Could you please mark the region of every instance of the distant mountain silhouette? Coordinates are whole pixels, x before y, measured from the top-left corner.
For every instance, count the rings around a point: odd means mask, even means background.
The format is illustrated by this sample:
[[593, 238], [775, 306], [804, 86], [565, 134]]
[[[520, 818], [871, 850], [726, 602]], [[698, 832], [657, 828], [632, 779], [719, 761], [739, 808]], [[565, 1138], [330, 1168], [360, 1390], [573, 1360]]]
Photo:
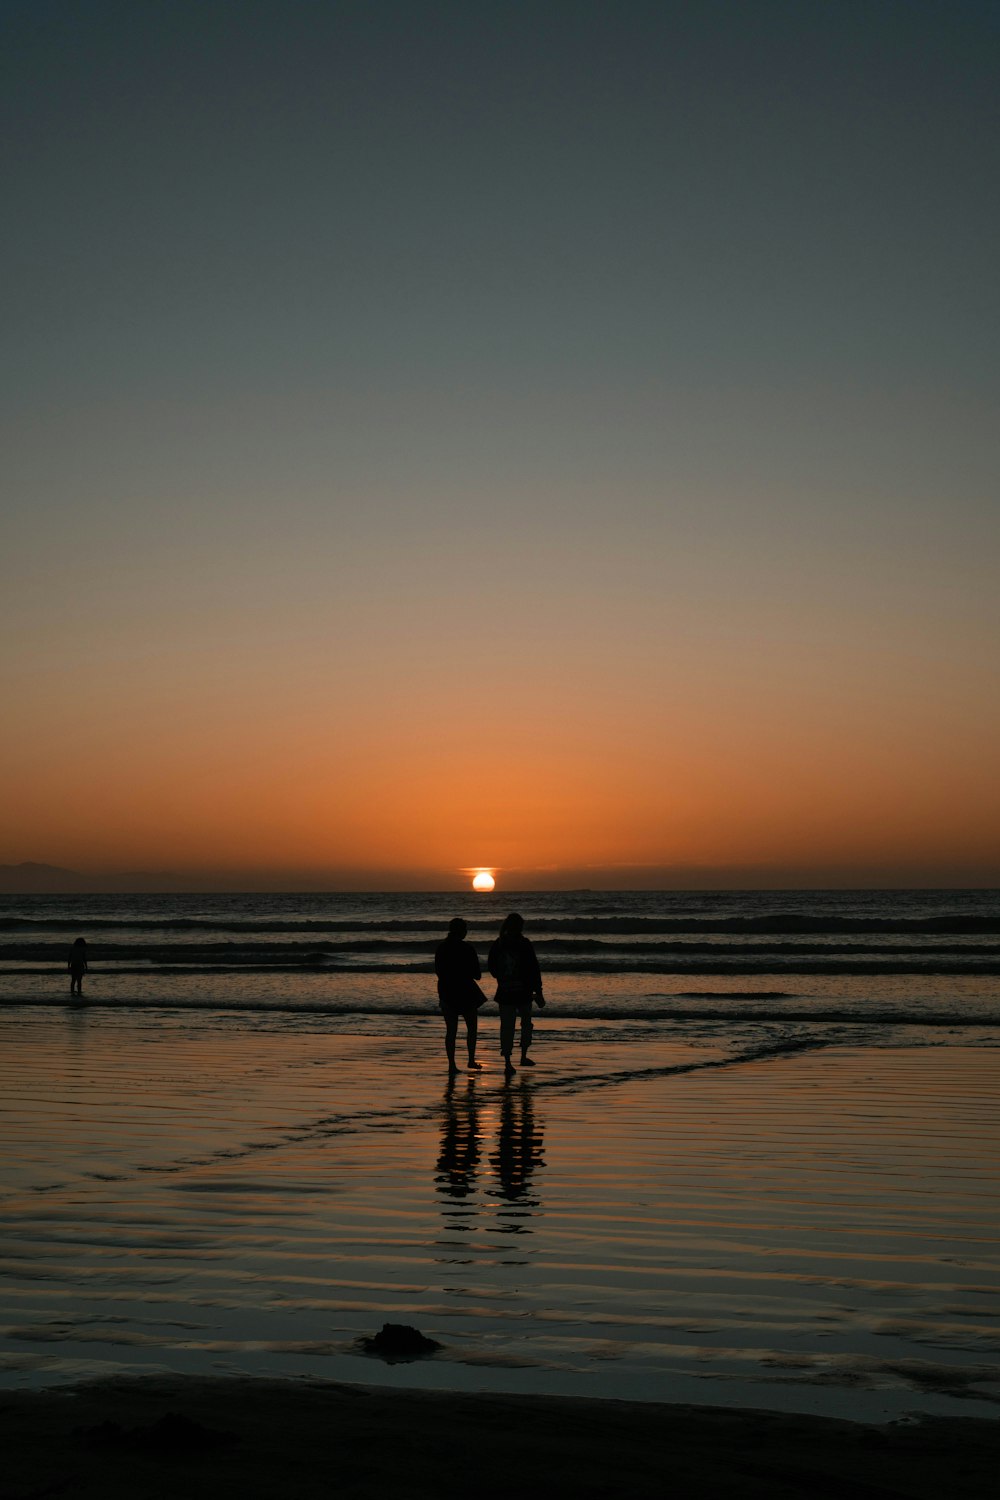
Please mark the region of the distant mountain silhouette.
[[0, 865], [0, 893], [57, 893], [92, 890], [93, 886], [88, 877], [64, 868], [36, 862], [25, 862], [15, 865]]
[[126, 872], [118, 874], [88, 875], [65, 868], [37, 862], [23, 862], [15, 865], [0, 865], [0, 894], [72, 894], [150, 892], [171, 892], [185, 888], [186, 882], [179, 876], [141, 872]]

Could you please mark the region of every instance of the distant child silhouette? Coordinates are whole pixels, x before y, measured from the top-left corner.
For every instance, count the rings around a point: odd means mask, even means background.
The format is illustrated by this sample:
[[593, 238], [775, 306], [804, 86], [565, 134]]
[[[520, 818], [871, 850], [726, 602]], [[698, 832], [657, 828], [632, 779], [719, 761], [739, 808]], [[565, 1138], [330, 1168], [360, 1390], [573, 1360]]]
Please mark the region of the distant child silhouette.
[[434, 953], [439, 1003], [446, 1022], [445, 1048], [451, 1077], [459, 1071], [454, 1060], [459, 1018], [465, 1020], [469, 1070], [480, 1071], [482, 1066], [475, 1059], [478, 1024], [478, 1008], [487, 999], [476, 981], [482, 976], [478, 953], [471, 943], [465, 941], [468, 926], [461, 917], [450, 921], [447, 936]]
[[540, 970], [533, 946], [523, 934], [524, 920], [518, 913], [511, 913], [503, 922], [498, 938], [491, 947], [488, 963], [489, 971], [498, 981], [496, 999], [500, 1007], [500, 1049], [505, 1059], [505, 1076], [509, 1077], [516, 1072], [511, 1060], [516, 1020], [520, 1015], [521, 1066], [535, 1066], [527, 1054], [533, 1032], [531, 1013], [533, 999], [540, 1008], [545, 1006]]
[[81, 937], [76, 939], [71, 950], [67, 965], [71, 978], [70, 994], [82, 998], [82, 983], [83, 975], [88, 971], [87, 951], [85, 939]]

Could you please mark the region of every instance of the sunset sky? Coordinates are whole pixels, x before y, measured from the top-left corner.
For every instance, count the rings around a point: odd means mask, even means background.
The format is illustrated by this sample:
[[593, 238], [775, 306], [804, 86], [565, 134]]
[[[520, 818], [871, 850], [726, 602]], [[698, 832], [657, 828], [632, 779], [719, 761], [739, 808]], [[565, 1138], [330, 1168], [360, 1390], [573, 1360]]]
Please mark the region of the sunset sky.
[[203, 884], [449, 888], [483, 865], [511, 886], [1000, 884], [1000, 434], [997, 348], [1000, 6], [959, 0], [718, 0], [445, 4], [271, 0], [6, 0], [1, 9], [5, 112], [2, 622], [1, 862], [42, 861], [88, 872], [165, 870]]

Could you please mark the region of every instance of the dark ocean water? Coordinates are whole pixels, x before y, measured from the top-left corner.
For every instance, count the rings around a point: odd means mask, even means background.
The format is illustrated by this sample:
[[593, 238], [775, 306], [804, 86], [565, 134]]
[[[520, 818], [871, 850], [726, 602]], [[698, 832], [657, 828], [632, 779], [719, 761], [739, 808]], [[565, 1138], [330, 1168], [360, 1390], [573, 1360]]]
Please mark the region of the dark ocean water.
[[84, 990], [91, 1004], [426, 1015], [435, 1005], [431, 956], [452, 915], [464, 916], [483, 962], [505, 912], [520, 909], [536, 946], [555, 1013], [567, 1020], [739, 1015], [989, 1024], [1000, 1022], [1000, 891], [880, 890], [876, 891], [455, 893], [29, 896], [0, 898], [0, 1003], [65, 1003], [67, 951], [76, 936], [86, 937], [91, 968]]

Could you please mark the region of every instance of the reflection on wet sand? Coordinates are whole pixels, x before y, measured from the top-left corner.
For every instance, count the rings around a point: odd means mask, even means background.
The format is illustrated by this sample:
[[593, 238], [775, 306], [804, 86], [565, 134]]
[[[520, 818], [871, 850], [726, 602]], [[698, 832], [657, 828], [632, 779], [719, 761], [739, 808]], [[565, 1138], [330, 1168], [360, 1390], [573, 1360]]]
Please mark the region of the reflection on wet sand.
[[[542, 1121], [536, 1113], [532, 1086], [525, 1081], [504, 1089], [497, 1108], [496, 1095], [482, 1096], [472, 1078], [462, 1086], [450, 1081], [442, 1100], [440, 1149], [436, 1165], [435, 1183], [438, 1194], [457, 1202], [442, 1204], [442, 1209], [454, 1228], [472, 1229], [472, 1220], [485, 1205], [476, 1201], [477, 1180], [486, 1138], [493, 1138], [488, 1160], [493, 1171], [484, 1193], [488, 1199], [501, 1200], [497, 1210], [502, 1221], [529, 1219], [542, 1205], [532, 1182], [537, 1169], [544, 1165]], [[503, 1222], [496, 1227], [507, 1233], [526, 1232], [528, 1224]]]
[[489, 1189], [492, 1196], [501, 1196], [523, 1210], [534, 1210], [540, 1207], [540, 1199], [532, 1193], [532, 1179], [537, 1168], [544, 1166], [542, 1122], [535, 1112], [532, 1086], [526, 1082], [519, 1082], [516, 1086], [505, 1088], [501, 1102], [499, 1129], [495, 1148], [489, 1158], [500, 1186]]
[[[843, 1027], [770, 1036], [749, 1026], [694, 1046], [689, 1037], [639, 1044], [609, 1035], [582, 1072], [578, 1036], [547, 1038], [544, 1072], [502, 1085], [495, 1067], [444, 1090], [436, 1022], [421, 1036], [357, 1035], [335, 1023], [178, 1012], [147, 1014], [92, 1006], [83, 1013], [0, 1006], [0, 1387], [52, 1384], [159, 1369], [179, 1372], [525, 1391], [807, 1410], [877, 1421], [925, 1412], [995, 1418], [1000, 1381], [990, 1289], [998, 1283], [999, 1051], [987, 1045], [871, 1042]], [[435, 1360], [394, 1367], [359, 1360], [355, 1342], [390, 1321], [417, 1327], [444, 1347]]]
[[435, 1179], [438, 1192], [456, 1199], [464, 1199], [474, 1191], [476, 1172], [480, 1157], [480, 1122], [474, 1080], [470, 1079], [462, 1089], [450, 1079], [443, 1099], [441, 1144]]

